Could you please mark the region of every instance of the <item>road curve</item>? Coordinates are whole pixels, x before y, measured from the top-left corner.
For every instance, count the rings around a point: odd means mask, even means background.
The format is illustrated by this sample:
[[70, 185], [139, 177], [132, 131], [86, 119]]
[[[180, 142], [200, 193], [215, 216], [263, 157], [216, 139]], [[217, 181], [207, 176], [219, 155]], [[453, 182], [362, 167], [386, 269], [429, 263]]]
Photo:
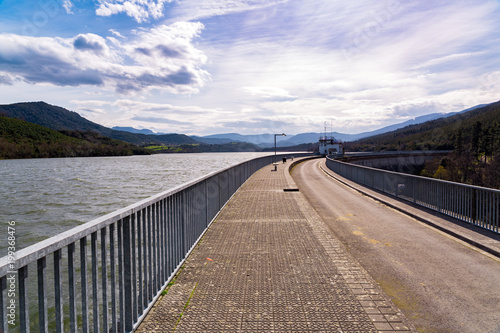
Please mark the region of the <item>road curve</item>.
[[292, 170], [292, 175], [298, 187], [325, 222], [332, 233], [343, 242], [351, 253], [380, 285], [413, 324], [422, 332], [500, 332], [500, 261], [488, 256], [465, 244], [357, 192], [326, 175], [318, 167], [325, 160], [311, 160], [299, 164]]

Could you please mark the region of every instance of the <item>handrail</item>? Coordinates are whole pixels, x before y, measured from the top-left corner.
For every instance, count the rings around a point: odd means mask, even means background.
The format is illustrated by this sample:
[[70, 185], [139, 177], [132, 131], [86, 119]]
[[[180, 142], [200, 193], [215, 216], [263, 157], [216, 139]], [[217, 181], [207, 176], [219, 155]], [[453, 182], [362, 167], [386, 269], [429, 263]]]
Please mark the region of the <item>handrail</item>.
[[343, 162], [327, 157], [326, 164], [329, 169], [346, 178], [413, 203], [489, 230], [496, 233], [500, 233], [500, 190], [430, 178], [406, 174]]
[[[93, 220], [16, 252], [14, 262], [7, 256], [0, 258], [0, 332], [7, 332], [12, 329], [27, 333], [31, 330], [42, 332], [54, 331], [59, 332], [130, 332], [135, 330], [199, 240], [227, 202], [242, 184], [256, 171], [273, 162], [274, 154], [243, 162], [210, 174], [158, 194], [142, 201]], [[311, 155], [306, 153], [280, 154], [280, 157]], [[37, 278], [31, 279], [32, 271]]]
[[414, 150], [412, 151], [389, 151], [367, 152], [346, 152], [343, 154], [347, 157], [355, 157], [360, 156], [365, 157], [369, 157], [373, 156], [374, 157], [392, 155], [400, 156], [401, 155], [415, 155], [417, 154], [422, 155], [445, 154], [452, 152], [451, 150]]

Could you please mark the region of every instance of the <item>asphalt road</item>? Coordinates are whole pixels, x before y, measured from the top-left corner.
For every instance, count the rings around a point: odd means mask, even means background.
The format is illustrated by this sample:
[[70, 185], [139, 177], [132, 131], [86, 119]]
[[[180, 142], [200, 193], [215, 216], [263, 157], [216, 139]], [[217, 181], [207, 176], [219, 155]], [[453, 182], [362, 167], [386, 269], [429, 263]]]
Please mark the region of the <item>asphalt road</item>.
[[333, 234], [344, 243], [350, 252], [380, 285], [413, 324], [422, 332], [500, 332], [500, 260], [487, 256], [478, 250], [386, 206], [355, 191], [326, 175], [318, 167], [324, 160], [310, 160], [296, 166], [292, 171], [292, 175], [298, 187], [326, 223]]

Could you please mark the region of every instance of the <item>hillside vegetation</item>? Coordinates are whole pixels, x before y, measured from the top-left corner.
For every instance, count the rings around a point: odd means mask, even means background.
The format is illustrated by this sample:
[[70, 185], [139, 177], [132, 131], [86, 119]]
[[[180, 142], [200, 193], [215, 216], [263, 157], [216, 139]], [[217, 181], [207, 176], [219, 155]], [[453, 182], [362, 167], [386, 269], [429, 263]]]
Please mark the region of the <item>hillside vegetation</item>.
[[430, 121], [422, 124], [410, 126], [388, 133], [345, 144], [348, 151], [385, 151], [408, 150], [449, 150], [453, 151], [447, 157], [427, 163], [421, 175], [431, 177], [481, 186], [500, 188], [500, 101], [480, 108], [446, 118]]
[[148, 146], [146, 147], [147, 149], [157, 153], [194, 153], [217, 152], [255, 152], [262, 151], [262, 148], [250, 143], [238, 142], [233, 143], [217, 144], [184, 144], [176, 146], [170, 145]]
[[95, 132], [87, 131], [66, 131], [58, 132], [39, 125], [18, 119], [9, 118], [0, 115], [0, 159], [29, 158], [68, 157], [111, 156], [123, 156], [135, 154], [149, 154], [146, 150], [131, 144], [105, 137]]
[[81, 117], [78, 113], [67, 110], [61, 107], [50, 105], [44, 102], [28, 102], [24, 103], [18, 103], [6, 105], [0, 105], [0, 113], [12, 118], [20, 119], [58, 131], [63, 130], [92, 131], [96, 132], [104, 136], [138, 145], [159, 144], [175, 145], [186, 144], [194, 144], [199, 142], [183, 134], [174, 134], [152, 135], [133, 133], [115, 130], [98, 124]]

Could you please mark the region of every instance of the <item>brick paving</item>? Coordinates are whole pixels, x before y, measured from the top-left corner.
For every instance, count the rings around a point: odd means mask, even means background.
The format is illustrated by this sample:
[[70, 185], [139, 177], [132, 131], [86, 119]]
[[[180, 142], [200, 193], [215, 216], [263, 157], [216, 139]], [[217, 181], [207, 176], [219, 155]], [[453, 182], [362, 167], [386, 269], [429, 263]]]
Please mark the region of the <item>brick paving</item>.
[[300, 192], [283, 190], [297, 188], [288, 172], [288, 165], [280, 165], [275, 173], [270, 165], [258, 171], [237, 192], [222, 211], [190, 256], [164, 296], [160, 298], [140, 326], [138, 332], [377, 332], [416, 331], [360, 265], [348, 253], [340, 242], [327, 232], [327, 228]]

